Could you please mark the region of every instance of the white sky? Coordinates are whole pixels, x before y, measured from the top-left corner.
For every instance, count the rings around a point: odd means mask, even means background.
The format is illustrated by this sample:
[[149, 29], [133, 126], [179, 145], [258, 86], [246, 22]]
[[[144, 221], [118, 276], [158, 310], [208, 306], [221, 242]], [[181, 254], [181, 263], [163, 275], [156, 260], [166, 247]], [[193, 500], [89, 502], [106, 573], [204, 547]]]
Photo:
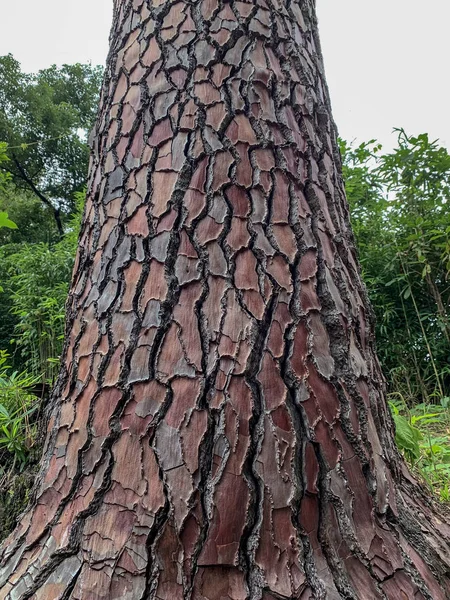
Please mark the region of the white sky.
[[[335, 118], [342, 137], [349, 139], [367, 140], [375, 136], [388, 148], [395, 144], [395, 137], [391, 132], [394, 127], [403, 127], [411, 134], [427, 132], [450, 147], [450, 81], [449, 74], [450, 42], [449, 28], [450, 18], [450, 0], [364, 0], [317, 0], [322, 44]], [[11, 53], [20, 61], [25, 70], [34, 71], [54, 63], [88, 62], [103, 63], [106, 57], [111, 14], [112, 0], [24, 0], [18, 1], [0, 0], [2, 18], [0, 22], [0, 55]]]

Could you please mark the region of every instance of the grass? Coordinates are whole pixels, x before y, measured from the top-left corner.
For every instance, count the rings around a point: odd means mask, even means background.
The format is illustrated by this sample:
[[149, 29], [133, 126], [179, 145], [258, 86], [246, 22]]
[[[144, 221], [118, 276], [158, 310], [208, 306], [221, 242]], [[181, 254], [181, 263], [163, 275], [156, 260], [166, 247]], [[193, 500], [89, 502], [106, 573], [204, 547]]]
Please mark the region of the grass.
[[400, 393], [391, 395], [389, 403], [396, 426], [396, 441], [399, 448], [411, 468], [412, 472], [427, 485], [432, 493], [443, 502], [450, 502], [450, 398], [444, 396], [439, 404], [429, 404], [421, 403], [409, 408]]

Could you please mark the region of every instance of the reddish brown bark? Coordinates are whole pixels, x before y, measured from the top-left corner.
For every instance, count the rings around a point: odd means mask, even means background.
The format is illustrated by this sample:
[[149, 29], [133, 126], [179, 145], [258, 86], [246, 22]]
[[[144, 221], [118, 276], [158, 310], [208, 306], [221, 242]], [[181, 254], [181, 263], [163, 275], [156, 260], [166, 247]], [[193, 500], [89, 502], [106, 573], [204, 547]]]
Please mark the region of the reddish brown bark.
[[370, 310], [355, 256], [317, 34], [314, 0], [201, 1], [116, 1], [110, 53], [98, 120], [94, 135], [87, 203], [69, 303], [64, 363], [55, 392], [47, 442], [34, 500], [21, 524], [4, 545], [0, 573], [0, 599], [65, 600], [279, 600], [285, 599], [442, 600], [449, 596], [450, 531], [407, 472], [395, 449], [391, 422], [383, 397], [382, 378], [374, 352]]

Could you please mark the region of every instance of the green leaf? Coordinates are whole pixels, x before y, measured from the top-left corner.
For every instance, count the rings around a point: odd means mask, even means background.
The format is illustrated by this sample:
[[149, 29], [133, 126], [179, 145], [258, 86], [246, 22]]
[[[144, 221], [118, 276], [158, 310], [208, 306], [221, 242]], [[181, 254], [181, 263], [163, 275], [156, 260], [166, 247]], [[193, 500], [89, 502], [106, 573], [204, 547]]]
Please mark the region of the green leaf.
[[396, 427], [396, 441], [399, 448], [403, 451], [410, 455], [416, 460], [420, 457], [420, 447], [418, 442], [422, 438], [422, 434], [417, 428], [413, 427], [407, 419], [401, 415], [395, 415], [393, 416]]
[[11, 229], [17, 229], [17, 225], [12, 221], [8, 218], [8, 213], [6, 212], [0, 212], [0, 228], [3, 227]]
[[449, 408], [450, 406], [450, 397], [448, 396], [443, 396], [440, 401], [443, 408]]

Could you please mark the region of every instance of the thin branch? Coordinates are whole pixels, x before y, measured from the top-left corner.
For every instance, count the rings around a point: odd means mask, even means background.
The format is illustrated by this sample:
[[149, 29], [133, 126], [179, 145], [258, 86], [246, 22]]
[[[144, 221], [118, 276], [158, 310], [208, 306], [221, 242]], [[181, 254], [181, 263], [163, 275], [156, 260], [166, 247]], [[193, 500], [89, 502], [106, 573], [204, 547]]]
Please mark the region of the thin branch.
[[12, 153], [13, 160], [17, 167], [19, 171], [21, 177], [27, 184], [38, 198], [52, 210], [54, 215], [55, 221], [57, 226], [58, 232], [61, 238], [64, 236], [64, 231], [61, 219], [60, 210], [54, 207], [50, 200], [37, 188], [32, 179], [28, 176], [26, 172], [16, 157], [15, 153]]
[[8, 150], [19, 149], [24, 149], [29, 146], [32, 146], [47, 142], [52, 141], [58, 140], [63, 138], [67, 135], [65, 134], [61, 134], [61, 135], [54, 137], [48, 138], [43, 140], [39, 140], [32, 142], [27, 142], [19, 145], [13, 146], [8, 146]]

